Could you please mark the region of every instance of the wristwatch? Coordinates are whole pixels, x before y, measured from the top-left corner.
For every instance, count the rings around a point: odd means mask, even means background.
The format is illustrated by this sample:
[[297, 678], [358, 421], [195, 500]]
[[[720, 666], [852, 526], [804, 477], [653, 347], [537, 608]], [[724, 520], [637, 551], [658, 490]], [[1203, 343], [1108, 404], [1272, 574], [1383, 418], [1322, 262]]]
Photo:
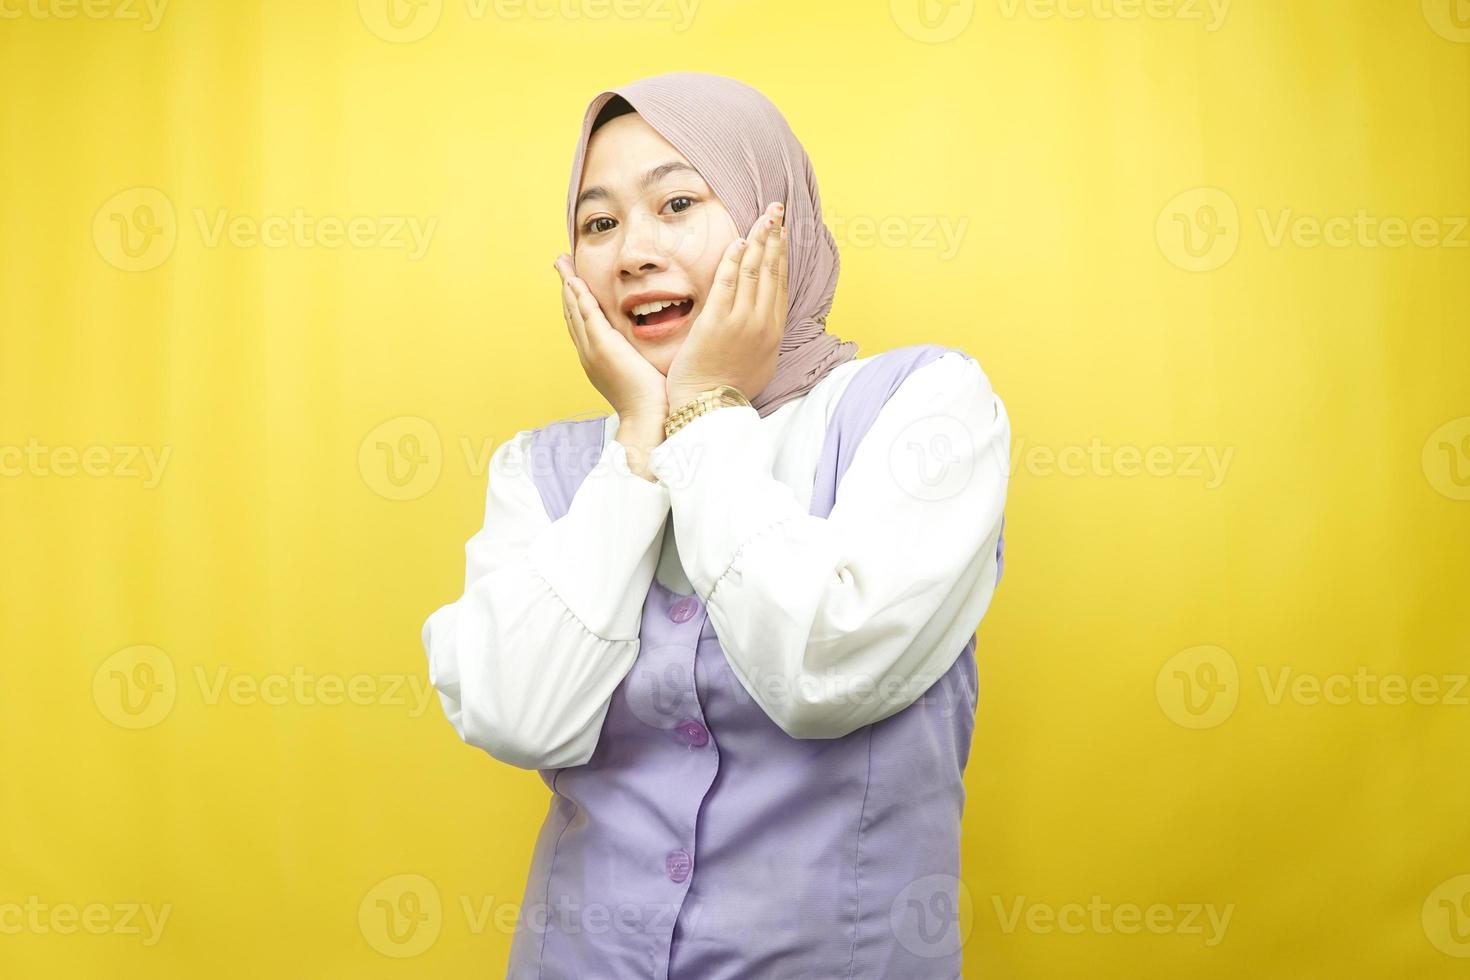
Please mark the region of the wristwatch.
[[735, 406], [751, 406], [750, 401], [735, 387], [727, 384], [723, 384], [701, 392], [668, 416], [664, 424], [666, 438], [672, 435], [694, 418], [720, 407]]

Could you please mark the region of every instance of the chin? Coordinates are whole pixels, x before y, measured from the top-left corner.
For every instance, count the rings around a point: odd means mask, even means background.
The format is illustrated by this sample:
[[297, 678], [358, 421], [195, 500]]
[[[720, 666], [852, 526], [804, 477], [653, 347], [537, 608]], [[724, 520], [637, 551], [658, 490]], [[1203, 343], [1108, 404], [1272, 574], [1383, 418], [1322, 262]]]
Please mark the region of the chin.
[[653, 342], [638, 342], [634, 345], [640, 355], [666, 377], [683, 341], [683, 337], [673, 337], [663, 341]]
[[645, 352], [643, 357], [661, 374], [667, 377], [676, 351], [661, 351], [659, 352]]

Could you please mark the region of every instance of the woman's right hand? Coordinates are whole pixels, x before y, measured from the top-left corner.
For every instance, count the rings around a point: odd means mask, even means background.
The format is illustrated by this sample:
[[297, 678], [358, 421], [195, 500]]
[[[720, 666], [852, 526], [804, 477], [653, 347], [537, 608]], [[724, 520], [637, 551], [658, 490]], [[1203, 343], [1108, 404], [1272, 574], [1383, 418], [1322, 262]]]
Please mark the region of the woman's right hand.
[[668, 413], [666, 378], [632, 346], [624, 336], [611, 326], [586, 283], [575, 275], [571, 258], [563, 252], [553, 263], [561, 278], [564, 317], [584, 372], [597, 390], [605, 397], [619, 417], [620, 426], [630, 422], [641, 427], [652, 427], [656, 422], [659, 432]]

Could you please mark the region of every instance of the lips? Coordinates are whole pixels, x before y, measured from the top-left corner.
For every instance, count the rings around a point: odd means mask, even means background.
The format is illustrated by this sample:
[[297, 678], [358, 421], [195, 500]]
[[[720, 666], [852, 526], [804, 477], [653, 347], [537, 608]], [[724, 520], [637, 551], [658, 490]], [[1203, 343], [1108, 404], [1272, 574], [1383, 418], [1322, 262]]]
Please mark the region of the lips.
[[620, 305], [622, 311], [634, 325], [640, 326], [651, 325], [674, 320], [688, 313], [693, 306], [693, 299], [690, 295], [661, 291], [647, 291], [633, 294], [625, 298]]
[[676, 303], [670, 303], [656, 310], [635, 317], [635, 326], [653, 326], [678, 320], [685, 316], [691, 311], [693, 304], [692, 299]]

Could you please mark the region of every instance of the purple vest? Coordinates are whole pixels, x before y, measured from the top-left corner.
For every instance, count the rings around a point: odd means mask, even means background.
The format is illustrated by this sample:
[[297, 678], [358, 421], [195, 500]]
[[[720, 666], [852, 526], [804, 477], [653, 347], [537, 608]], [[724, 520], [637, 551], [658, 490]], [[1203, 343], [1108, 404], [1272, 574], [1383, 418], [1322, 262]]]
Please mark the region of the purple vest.
[[[948, 671], [915, 702], [890, 717], [835, 739], [794, 739], [774, 724], [735, 677], [700, 598], [672, 592], [654, 579], [644, 604], [636, 662], [612, 696], [595, 753], [585, 765], [540, 772], [554, 794], [535, 848], [510, 957], [507, 980], [825, 980], [829, 978], [944, 980], [960, 977], [959, 888], [962, 779], [971, 741], [978, 690], [973, 634]], [[908, 374], [948, 350], [927, 343], [884, 352], [856, 371], [836, 406], [818, 462], [810, 513], [826, 518], [853, 453], [886, 400]], [[537, 485], [552, 521], [564, 514], [579, 484], [602, 453], [605, 417], [552, 423], [535, 432], [535, 459], [556, 461], [550, 473], [538, 466]]]

